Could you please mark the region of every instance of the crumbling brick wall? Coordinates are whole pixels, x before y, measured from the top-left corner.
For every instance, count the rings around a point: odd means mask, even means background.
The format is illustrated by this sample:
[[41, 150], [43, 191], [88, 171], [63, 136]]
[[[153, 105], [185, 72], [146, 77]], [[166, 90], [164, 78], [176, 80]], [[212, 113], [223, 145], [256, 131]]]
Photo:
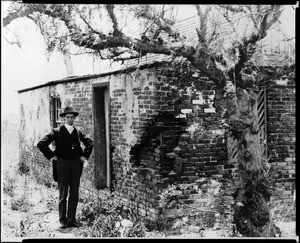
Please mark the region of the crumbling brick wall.
[[[111, 144], [113, 148], [112, 160], [114, 179], [113, 183], [116, 196], [131, 204], [132, 208], [140, 215], [155, 218], [157, 214], [157, 196], [171, 183], [191, 183], [200, 178], [218, 174], [219, 177], [233, 169], [234, 165], [227, 165], [227, 150], [225, 134], [217, 125], [219, 115], [213, 106], [214, 94], [214, 87], [209, 80], [196, 72], [188, 78], [185, 88], [179, 89], [171, 85], [175, 78], [173, 74], [172, 68], [168, 67], [169, 72], [164, 72], [164, 67], [158, 67], [154, 69], [146, 69], [126, 74], [118, 74], [110, 79], [111, 99], [110, 122]], [[194, 200], [189, 198], [189, 203], [195, 202], [196, 196]]]
[[274, 80], [268, 85], [267, 90], [267, 140], [269, 161], [271, 164], [271, 175], [276, 181], [275, 185], [277, 189], [274, 196], [274, 201], [282, 203], [285, 202], [292, 202], [295, 195], [295, 154], [296, 126], [295, 107], [296, 103], [295, 90], [295, 85], [294, 80], [288, 79], [284, 80], [280, 79], [278, 80]]

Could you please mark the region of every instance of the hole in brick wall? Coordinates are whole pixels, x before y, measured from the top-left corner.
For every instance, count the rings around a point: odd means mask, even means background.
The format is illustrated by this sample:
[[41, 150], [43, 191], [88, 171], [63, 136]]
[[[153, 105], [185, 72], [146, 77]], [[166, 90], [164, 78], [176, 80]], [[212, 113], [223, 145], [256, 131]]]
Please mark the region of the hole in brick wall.
[[156, 116], [154, 120], [146, 129], [145, 135], [141, 137], [141, 142], [137, 144], [132, 148], [130, 152], [131, 156], [131, 161], [135, 167], [144, 166], [155, 168], [156, 165], [162, 166], [162, 169], [171, 172], [173, 164], [173, 159], [169, 159], [165, 157], [165, 153], [172, 152], [177, 145], [181, 135], [184, 131], [187, 124], [186, 119], [181, 119], [175, 118], [174, 114], [165, 112], [161, 112], [160, 114]]

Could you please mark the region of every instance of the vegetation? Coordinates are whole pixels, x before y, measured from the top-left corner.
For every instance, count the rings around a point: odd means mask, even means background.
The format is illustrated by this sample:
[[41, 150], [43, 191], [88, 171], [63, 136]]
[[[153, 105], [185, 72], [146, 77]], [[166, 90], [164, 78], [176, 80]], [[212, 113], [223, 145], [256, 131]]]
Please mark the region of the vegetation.
[[[133, 211], [124, 203], [112, 196], [91, 196], [80, 199], [78, 208], [77, 219], [83, 223], [82, 227], [70, 231], [67, 237], [149, 237], [153, 238], [172, 237], [191, 237], [195, 238], [208, 237], [241, 237], [242, 235], [237, 232], [233, 220], [234, 213], [231, 206], [232, 200], [227, 196], [231, 193], [232, 187], [232, 180], [226, 180], [221, 183], [215, 180], [204, 179], [198, 182], [198, 188], [194, 187], [195, 192], [207, 192], [215, 195], [208, 206], [212, 211], [205, 212], [206, 208], [199, 208], [202, 212], [193, 217], [182, 216], [174, 218], [166, 218], [164, 212], [171, 208], [175, 208], [183, 205], [175, 191], [179, 188], [191, 189], [191, 185], [184, 184], [176, 186], [171, 186], [165, 190], [160, 201], [162, 211], [160, 216], [154, 221], [144, 218], [136, 217]], [[37, 184], [33, 176], [29, 175], [20, 175], [17, 171], [14, 173], [6, 173], [4, 181], [4, 198], [5, 214], [11, 210], [18, 213], [19, 216], [23, 215], [18, 222], [13, 223], [3, 214], [3, 219], [7, 222], [2, 230], [5, 237], [60, 237], [57, 232], [57, 189], [49, 186]], [[271, 218], [275, 223], [288, 222], [295, 222], [295, 202], [290, 205], [275, 204], [271, 209]], [[37, 213], [38, 207], [43, 211]], [[51, 214], [52, 219], [48, 218]]]
[[141, 220], [142, 219], [135, 218], [131, 211], [119, 200], [115, 200], [114, 198], [107, 198], [103, 199], [99, 198], [90, 198], [84, 200], [78, 215], [79, 220], [86, 223], [84, 227], [79, 230], [76, 234], [77, 236], [94, 237], [145, 237], [145, 227]]

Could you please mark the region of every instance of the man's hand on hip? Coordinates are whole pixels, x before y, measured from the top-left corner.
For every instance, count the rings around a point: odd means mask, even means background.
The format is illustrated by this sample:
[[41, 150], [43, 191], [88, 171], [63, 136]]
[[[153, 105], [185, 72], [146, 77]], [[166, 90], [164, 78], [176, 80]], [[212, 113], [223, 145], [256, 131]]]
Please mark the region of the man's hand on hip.
[[81, 156], [80, 159], [83, 163], [83, 167], [86, 168], [88, 164], [87, 158], [86, 158], [83, 156]]

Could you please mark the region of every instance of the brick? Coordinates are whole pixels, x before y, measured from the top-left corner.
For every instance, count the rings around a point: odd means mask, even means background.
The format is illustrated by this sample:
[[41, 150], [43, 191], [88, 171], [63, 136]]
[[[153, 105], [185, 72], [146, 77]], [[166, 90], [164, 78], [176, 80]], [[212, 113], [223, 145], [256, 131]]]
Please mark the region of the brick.
[[199, 162], [199, 158], [197, 157], [192, 157], [188, 159], [190, 160], [188, 161], [193, 162]]
[[[194, 171], [184, 171], [182, 174], [185, 176], [193, 176], [194, 175]], [[188, 180], [188, 177], [187, 178]]]
[[195, 181], [200, 178], [198, 177], [200, 176], [194, 176], [196, 175], [192, 176], [188, 176], [188, 181]]
[[206, 164], [206, 162], [195, 162], [194, 166], [195, 164], [195, 167], [204, 167]]
[[195, 169], [195, 167], [193, 166], [188, 167], [184, 166], [183, 168], [183, 172], [188, 171], [194, 171]]

